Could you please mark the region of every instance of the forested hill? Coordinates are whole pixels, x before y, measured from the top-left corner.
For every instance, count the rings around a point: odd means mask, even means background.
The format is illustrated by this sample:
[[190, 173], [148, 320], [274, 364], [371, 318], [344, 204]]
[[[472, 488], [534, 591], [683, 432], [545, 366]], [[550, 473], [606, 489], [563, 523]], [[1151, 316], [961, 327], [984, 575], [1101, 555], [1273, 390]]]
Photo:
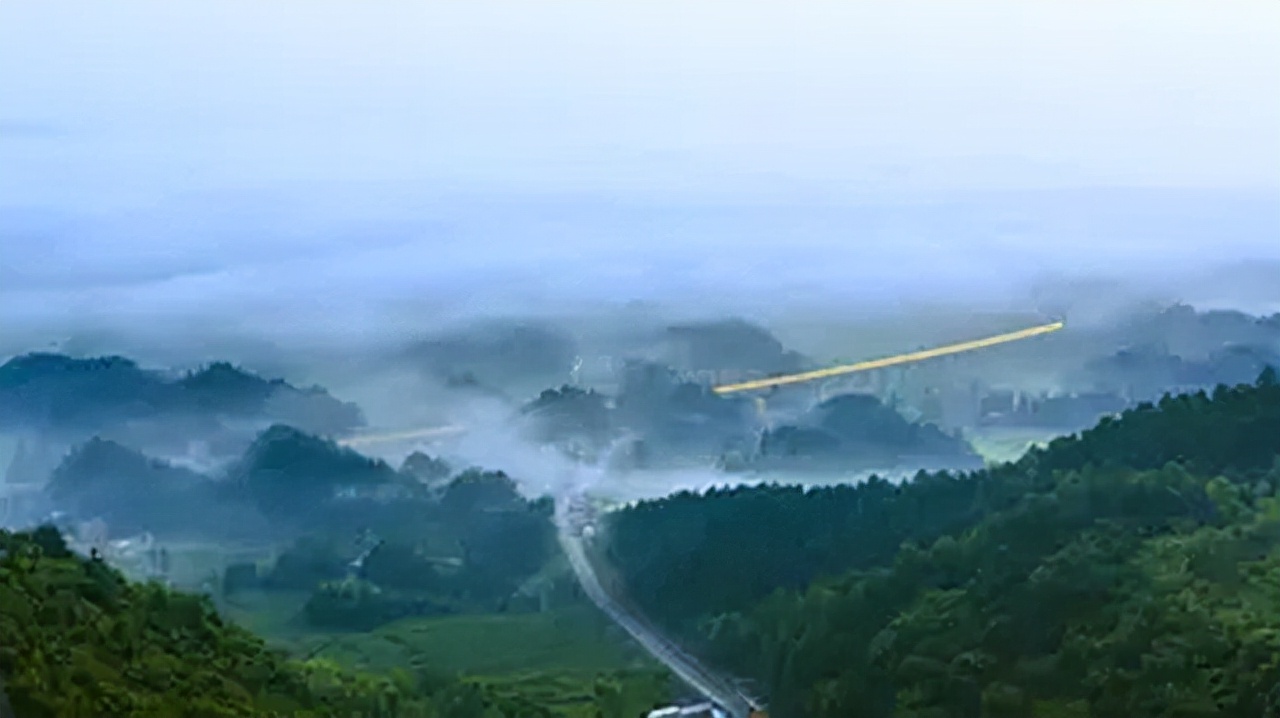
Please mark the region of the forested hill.
[[32, 353], [12, 358], [0, 366], [0, 425], [92, 430], [129, 420], [193, 414], [233, 417], [269, 417], [316, 431], [339, 432], [362, 425], [364, 421], [358, 406], [337, 400], [319, 387], [299, 388], [279, 379], [268, 380], [225, 362], [217, 362], [176, 379], [141, 367], [130, 359], [116, 356], [79, 359], [55, 353]]
[[609, 553], [639, 604], [726, 666], [764, 682], [777, 715], [852, 718], [860, 716], [1280, 716], [1280, 532], [1280, 384], [1269, 370], [1255, 383], [1143, 405], [1076, 437], [1060, 439], [1012, 464], [967, 474], [923, 474], [899, 487], [876, 479], [860, 486], [810, 490], [777, 486], [678, 496], [640, 505], [611, 517]]
[[872, 396], [860, 394], [845, 394], [828, 399], [800, 418], [796, 424], [780, 426], [764, 433], [760, 441], [757, 464], [762, 467], [802, 468], [806, 461], [827, 469], [835, 467], [849, 468], [864, 466], [883, 467], [897, 465], [904, 455], [926, 456], [951, 460], [968, 468], [982, 465], [981, 459], [965, 441], [945, 433], [932, 424], [922, 424], [909, 421], [894, 409]]
[[521, 701], [491, 696], [478, 687], [424, 672], [394, 671], [389, 675], [373, 676], [343, 672], [327, 661], [294, 662], [268, 650], [262, 641], [236, 626], [223, 623], [204, 598], [169, 591], [156, 584], [131, 584], [102, 562], [71, 555], [55, 529], [43, 528], [31, 533], [0, 533], [0, 676], [14, 712], [22, 718], [101, 718], [109, 715], [142, 718], [346, 718], [353, 715], [404, 718], [451, 717], [456, 718], [551, 717], [551, 712]]
[[1018, 471], [1078, 469], [1090, 465], [1114, 465], [1140, 469], [1158, 468], [1171, 461], [1183, 462], [1191, 469], [1206, 472], [1243, 472], [1269, 468], [1275, 456], [1280, 453], [1280, 382], [1275, 368], [1268, 367], [1258, 378], [1254, 385], [1220, 386], [1210, 395], [1203, 392], [1165, 397], [1156, 404], [1145, 403], [1127, 411], [1118, 418], [1104, 418], [1097, 426], [1080, 434], [1057, 439], [1044, 448], [1033, 450], [1014, 466]]
[[266, 516], [277, 521], [299, 521], [307, 518], [310, 510], [331, 498], [341, 486], [373, 486], [396, 483], [400, 478], [396, 471], [382, 460], [369, 458], [327, 439], [311, 435], [290, 426], [274, 425], [261, 433], [228, 472], [229, 481], [242, 491], [242, 496], [253, 501]]
[[147, 530], [165, 533], [206, 530], [227, 517], [211, 512], [211, 503], [215, 496], [214, 485], [201, 474], [150, 458], [139, 452], [116, 443], [96, 437], [71, 451], [53, 472], [46, 487], [47, 494], [62, 509], [78, 516], [95, 516], [106, 519], [115, 531], [127, 535]]

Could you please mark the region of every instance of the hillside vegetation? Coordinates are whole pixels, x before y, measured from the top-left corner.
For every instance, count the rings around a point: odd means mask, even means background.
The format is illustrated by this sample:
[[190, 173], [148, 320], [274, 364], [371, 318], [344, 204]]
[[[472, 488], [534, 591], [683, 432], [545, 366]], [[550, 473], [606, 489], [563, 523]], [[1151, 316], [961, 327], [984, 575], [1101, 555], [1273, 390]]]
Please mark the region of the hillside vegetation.
[[331, 716], [492, 718], [554, 715], [517, 697], [493, 695], [482, 687], [436, 676], [427, 671], [395, 670], [376, 676], [345, 672], [326, 660], [293, 661], [267, 649], [262, 641], [243, 629], [224, 623], [204, 598], [170, 591], [156, 584], [132, 584], [103, 563], [70, 554], [57, 531], [48, 527], [29, 533], [0, 532], [0, 675], [15, 713], [25, 718], [100, 718], [104, 716], [232, 718], [293, 718]]
[[966, 474], [922, 474], [898, 487], [879, 479], [854, 487], [809, 490], [767, 487], [678, 496], [642, 504], [612, 518], [610, 555], [644, 608], [727, 667], [767, 685], [774, 714], [800, 717], [1089, 716], [1280, 716], [1280, 521], [1280, 384], [1270, 369], [1255, 384], [1163, 399], [1027, 454], [1017, 462]]
[[871, 395], [845, 394], [826, 400], [805, 415], [795, 424], [784, 425], [765, 432], [760, 441], [758, 467], [803, 468], [807, 462], [818, 467], [846, 469], [865, 466], [880, 467], [897, 465], [904, 455], [928, 456], [981, 466], [980, 457], [962, 440], [947, 434], [934, 425], [911, 422], [894, 409]]

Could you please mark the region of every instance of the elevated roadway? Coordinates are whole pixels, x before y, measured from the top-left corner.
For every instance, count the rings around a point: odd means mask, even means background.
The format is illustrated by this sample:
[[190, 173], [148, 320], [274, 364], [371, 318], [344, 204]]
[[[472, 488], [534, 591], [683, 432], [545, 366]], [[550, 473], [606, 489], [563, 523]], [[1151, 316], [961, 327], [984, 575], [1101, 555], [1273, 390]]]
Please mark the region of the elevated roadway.
[[917, 362], [939, 357], [966, 352], [1039, 336], [1063, 329], [1065, 324], [1059, 321], [1021, 330], [953, 344], [861, 362], [794, 374], [767, 378], [713, 387], [714, 392], [720, 395], [811, 381]]

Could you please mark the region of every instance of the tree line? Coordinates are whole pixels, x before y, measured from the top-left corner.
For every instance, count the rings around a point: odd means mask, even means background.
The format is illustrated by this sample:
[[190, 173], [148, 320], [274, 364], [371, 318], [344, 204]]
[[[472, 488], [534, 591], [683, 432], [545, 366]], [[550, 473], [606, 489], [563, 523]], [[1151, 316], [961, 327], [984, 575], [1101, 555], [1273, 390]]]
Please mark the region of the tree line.
[[857, 486], [815, 489], [769, 486], [677, 495], [611, 515], [609, 555], [643, 609], [719, 664], [766, 685], [775, 714], [800, 717], [979, 716], [1280, 716], [1280, 504], [1280, 383], [1269, 369], [1254, 384], [1161, 399], [1029, 452], [1016, 462], [967, 473], [923, 473], [898, 486], [877, 478]]
[[206, 598], [171, 591], [158, 584], [131, 583], [100, 560], [72, 555], [55, 527], [43, 527], [31, 532], [0, 532], [0, 672], [13, 711], [24, 718], [93, 718], [128, 715], [143, 718], [345, 718], [356, 715], [378, 718], [551, 718], [551, 712], [516, 696], [494, 694], [483, 687], [423, 670], [398, 670], [379, 676], [346, 671], [325, 660], [296, 661], [267, 648], [261, 639], [236, 626], [223, 622]]

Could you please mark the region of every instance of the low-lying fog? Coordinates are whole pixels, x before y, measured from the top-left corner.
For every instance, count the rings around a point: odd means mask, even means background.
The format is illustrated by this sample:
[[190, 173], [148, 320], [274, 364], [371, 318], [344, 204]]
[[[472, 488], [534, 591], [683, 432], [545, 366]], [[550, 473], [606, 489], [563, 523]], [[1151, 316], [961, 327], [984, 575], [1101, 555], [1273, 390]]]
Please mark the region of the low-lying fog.
[[[1280, 310], [1280, 231], [1275, 24], [1225, 7], [1155, 14], [1119, 4], [1081, 13], [1044, 3], [971, 15], [940, 5], [806, 4], [803, 10], [738, 3], [720, 10], [653, 1], [605, 11], [580, 4], [390, 4], [361, 10], [191, 2], [78, 3], [72, 14], [35, 3], [0, 3], [0, 326], [0, 356], [48, 350], [78, 357], [120, 353], [149, 368], [188, 370], [219, 360], [359, 404], [371, 432], [463, 423], [472, 431], [446, 449], [487, 467], [540, 475], [542, 452], [508, 436], [507, 414], [541, 391], [572, 381], [609, 391], [610, 368], [627, 358], [656, 358], [655, 339], [672, 322], [740, 317], [766, 327], [784, 347], [818, 364], [876, 357], [1068, 317], [1065, 336], [947, 366], [1016, 378], [1030, 390], [1059, 389], [1063, 371], [1116, 351], [1116, 341], [1092, 341], [1144, 308], [1181, 302], [1267, 314]], [[616, 479], [633, 488], [701, 484], [703, 473], [692, 469]], [[195, 446], [182, 460], [209, 465]]]
[[[49, 305], [2, 304], [19, 331], [5, 334], [6, 352], [57, 351], [76, 356], [123, 354], [148, 368], [189, 369], [220, 359], [300, 387], [318, 383], [337, 399], [358, 404], [367, 422], [360, 434], [379, 434], [427, 427], [462, 426], [464, 434], [427, 441], [405, 440], [359, 445], [358, 450], [398, 466], [412, 450], [442, 456], [458, 467], [471, 465], [508, 472], [533, 496], [576, 485], [604, 498], [627, 501], [739, 483], [795, 481], [811, 484], [856, 480], [868, 471], [727, 473], [715, 467], [715, 456], [690, 457], [674, 467], [614, 471], [606, 457], [596, 465], [576, 465], [557, 450], [531, 442], [514, 424], [516, 410], [544, 390], [571, 383], [615, 394], [617, 371], [625, 359], [665, 360], [659, 347], [665, 327], [683, 321], [743, 317], [768, 329], [783, 345], [821, 364], [872, 358], [1013, 330], [1065, 315], [1069, 329], [1052, 338], [960, 359], [966, 369], [1017, 377], [1024, 386], [1051, 390], [1061, 385], [1063, 365], [1082, 364], [1124, 341], [1116, 335], [1133, 316], [1180, 300], [1263, 312], [1280, 282], [1280, 264], [1260, 261], [1253, 265], [1138, 273], [1129, 282], [1106, 275], [1020, 275], [1017, 265], [1001, 265], [1008, 276], [943, 301], [945, 278], [927, 276], [934, 265], [922, 259], [902, 275], [849, 292], [831, 284], [828, 305], [814, 299], [826, 288], [815, 281], [808, 298], [749, 290], [755, 280], [767, 289], [767, 275], [706, 276], [701, 301], [682, 299], [585, 304], [571, 293], [519, 308], [483, 305], [490, 285], [477, 277], [473, 286], [458, 288], [450, 311], [434, 312], [403, 285], [371, 282], [365, 295], [350, 275], [334, 283], [319, 301], [365, 307], [357, 318], [339, 309], [328, 318], [308, 313], [309, 297], [287, 291], [262, 292], [260, 309], [245, 315], [224, 300], [236, 292], [214, 280], [196, 295], [208, 300], [196, 314], [143, 318], [143, 296], [164, 306], [166, 292], [196, 291], [190, 278], [111, 289], [135, 298], [135, 307], [49, 317]], [[197, 439], [187, 449], [161, 457], [204, 473], [216, 473], [231, 460], [210, 455], [208, 446]], [[631, 284], [595, 285], [600, 298], [642, 296], [643, 276]], [[275, 268], [282, 282], [319, 283], [287, 262]], [[830, 262], [796, 256], [789, 267], [813, 266], [816, 278], [833, 272]], [[56, 301], [77, 301], [84, 288], [42, 289]], [[905, 476], [920, 467], [907, 465], [877, 472]], [[6, 466], [17, 444], [9, 437], [0, 460]], [[461, 381], [452, 361], [471, 367]], [[393, 276], [404, 268], [394, 262], [385, 268]], [[695, 281], [686, 279], [685, 292], [694, 293]], [[941, 364], [925, 371], [949, 372]], [[860, 276], [855, 261], [849, 276]], [[439, 289], [424, 281], [424, 292]]]

